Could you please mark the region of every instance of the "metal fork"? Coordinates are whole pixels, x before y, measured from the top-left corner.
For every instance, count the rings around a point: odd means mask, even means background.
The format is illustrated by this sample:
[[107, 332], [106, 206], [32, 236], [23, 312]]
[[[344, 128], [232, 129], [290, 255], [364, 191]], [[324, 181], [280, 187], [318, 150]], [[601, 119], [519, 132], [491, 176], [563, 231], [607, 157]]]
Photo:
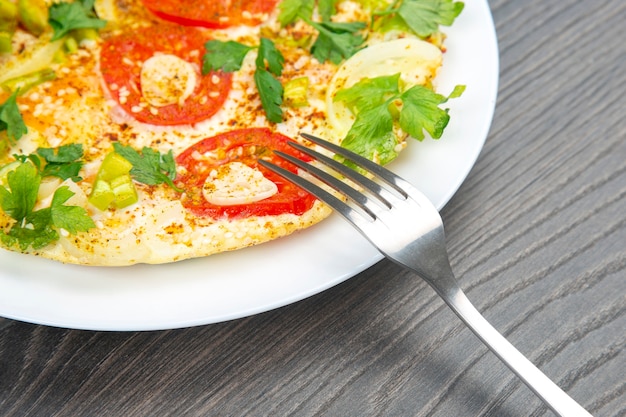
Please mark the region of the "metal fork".
[[[346, 202], [312, 181], [266, 161], [260, 161], [264, 166], [303, 188], [336, 210], [364, 235], [387, 258], [413, 271], [425, 280], [472, 331], [558, 416], [579, 417], [591, 415], [536, 367], [496, 330], [471, 303], [458, 284], [449, 262], [442, 220], [437, 210], [423, 194], [405, 180], [369, 160], [338, 146], [311, 135], [302, 133], [304, 138], [355, 164], [359, 168], [355, 170], [334, 159], [295, 142], [290, 145], [326, 166], [324, 170], [282, 152], [275, 153], [310, 174], [347, 198]], [[356, 189], [337, 177], [338, 173], [357, 185]], [[366, 171], [370, 176], [363, 175], [356, 170]]]

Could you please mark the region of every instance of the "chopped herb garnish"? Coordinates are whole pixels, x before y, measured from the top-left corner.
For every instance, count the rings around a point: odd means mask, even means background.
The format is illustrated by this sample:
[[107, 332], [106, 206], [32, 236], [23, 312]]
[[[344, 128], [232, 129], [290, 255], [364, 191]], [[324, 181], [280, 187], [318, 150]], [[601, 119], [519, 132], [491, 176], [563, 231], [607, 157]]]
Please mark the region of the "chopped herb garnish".
[[0, 206], [4, 212], [16, 221], [8, 232], [0, 234], [0, 239], [9, 247], [19, 247], [23, 252], [29, 248], [39, 249], [59, 239], [58, 229], [63, 229], [71, 234], [89, 230], [96, 226], [83, 207], [65, 205], [66, 201], [75, 194], [66, 186], [59, 187], [54, 193], [50, 206], [45, 208], [34, 211], [42, 176], [40, 172], [30, 161], [25, 161], [7, 175], [7, 188], [0, 186]]
[[464, 8], [464, 3], [451, 0], [396, 0], [385, 9], [373, 12], [373, 21], [377, 22], [374, 27], [383, 29], [388, 28], [390, 29], [398, 26], [409, 31], [422, 38], [426, 38], [438, 32], [440, 25], [447, 26], [451, 25]]
[[366, 23], [360, 22], [341, 23], [327, 22], [317, 23], [309, 20], [309, 24], [318, 30], [319, 34], [316, 40], [311, 47], [311, 52], [318, 61], [323, 63], [329, 60], [335, 64], [339, 64], [344, 60], [355, 54], [363, 43], [364, 39], [358, 32], [366, 27]]
[[213, 71], [220, 70], [226, 72], [233, 72], [239, 70], [247, 53], [253, 49], [258, 48], [257, 57], [255, 61], [256, 67], [254, 75], [255, 84], [268, 120], [274, 123], [278, 123], [282, 121], [283, 116], [281, 107], [283, 99], [283, 86], [276, 77], [281, 75], [284, 63], [284, 58], [273, 42], [266, 38], [261, 38], [259, 47], [249, 46], [233, 41], [223, 42], [215, 40], [208, 41], [205, 45], [206, 52], [203, 58], [203, 74]]
[[57, 148], [38, 148], [35, 154], [25, 155], [13, 155], [16, 159], [22, 162], [30, 161], [39, 171], [42, 177], [46, 177], [51, 176], [63, 179], [72, 179], [75, 183], [83, 179], [78, 174], [83, 165], [82, 156], [83, 158], [83, 149], [82, 144], [70, 144], [64, 145]]
[[260, 98], [268, 120], [274, 123], [278, 123], [282, 121], [283, 114], [281, 108], [283, 97], [283, 87], [276, 77], [281, 75], [284, 63], [284, 59], [282, 55], [276, 48], [273, 42], [266, 38], [261, 38], [258, 53], [256, 60], [256, 68], [254, 76], [256, 88], [259, 92]]
[[335, 13], [336, 0], [317, 0], [318, 11], [321, 17], [321, 22], [313, 22], [313, 12], [316, 4], [315, 0], [285, 0], [279, 4], [280, 11], [278, 19], [283, 27], [294, 23], [300, 19], [317, 30], [318, 35], [311, 47], [311, 52], [316, 59], [322, 63], [328, 60], [337, 64], [348, 58], [358, 51], [359, 47], [364, 43], [364, 37], [358, 32], [368, 26], [362, 22], [351, 22], [343, 23], [330, 21], [330, 17]]
[[115, 142], [113, 145], [116, 152], [130, 162], [133, 166], [130, 173], [135, 181], [149, 185], [157, 185], [165, 183], [177, 192], [183, 192], [173, 182], [176, 177], [176, 167], [172, 151], [170, 150], [167, 154], [162, 154], [156, 150], [145, 146], [140, 153], [131, 147]]
[[437, 93], [426, 87], [417, 85], [401, 91], [400, 74], [371, 78], [365, 78], [351, 87], [337, 92], [334, 100], [344, 102], [357, 117], [341, 145], [368, 158], [377, 157], [382, 165], [397, 157], [396, 146], [398, 142], [393, 131], [396, 124], [405, 132], [417, 140], [423, 140], [426, 132], [434, 139], [440, 138], [450, 118], [447, 110], [438, 107], [449, 99], [460, 96], [463, 92], [464, 86], [457, 86], [448, 98]]
[[49, 23], [54, 31], [51, 41], [61, 39], [73, 30], [78, 29], [100, 29], [106, 26], [106, 21], [98, 18], [94, 10], [94, 4], [95, 0], [77, 0], [70, 3], [66, 2], [54, 3], [49, 7]]
[[0, 105], [0, 131], [7, 131], [7, 136], [10, 144], [14, 144], [23, 135], [27, 133], [27, 128], [17, 105], [16, 98], [20, 90], [16, 90], [4, 103]]
[[315, 6], [315, 0], [284, 0], [279, 3], [278, 7], [280, 11], [278, 16], [278, 20], [283, 27], [296, 22], [299, 18], [311, 20]]
[[203, 57], [203, 63], [202, 70], [203, 74], [219, 70], [226, 72], [234, 72], [240, 69], [244, 59], [248, 52], [255, 48], [233, 41], [224, 42], [216, 40], [207, 41], [205, 45], [206, 52]]

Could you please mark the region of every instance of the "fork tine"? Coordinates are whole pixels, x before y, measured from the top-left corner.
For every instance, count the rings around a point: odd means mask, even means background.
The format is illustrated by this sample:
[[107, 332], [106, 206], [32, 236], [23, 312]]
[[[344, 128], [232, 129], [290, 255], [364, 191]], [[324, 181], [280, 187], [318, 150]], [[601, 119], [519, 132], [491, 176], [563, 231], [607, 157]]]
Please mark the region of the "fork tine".
[[[428, 207], [432, 210], [437, 211], [437, 209], [426, 196], [407, 181], [380, 165], [370, 160], [347, 149], [310, 134], [301, 132], [300, 135], [311, 142], [320, 146], [355, 163], [359, 167], [373, 174], [384, 181], [390, 187], [405, 198], [410, 196], [417, 204], [424, 208]], [[354, 181], [359, 182], [350, 172], [357, 172], [344, 166], [335, 161], [334, 162], [346, 168], [340, 172]], [[310, 155], [310, 149], [298, 144], [298, 149]], [[367, 184], [360, 184], [367, 187]], [[375, 190], [370, 189], [375, 194]]]
[[[304, 178], [266, 160], [258, 159], [260, 164], [309, 192], [320, 200], [327, 204], [355, 225], [361, 223], [365, 217], [356, 210], [337, 197], [310, 181]], [[365, 207], [361, 207], [370, 218], [367, 220], [372, 220], [374, 217], [370, 210]]]
[[[405, 185], [405, 181], [395, 174], [372, 161], [347, 149], [310, 134], [301, 132], [300, 135], [306, 139], [330, 151], [351, 161], [361, 168], [371, 173], [380, 178], [397, 192], [406, 198], [407, 195], [406, 191], [399, 184]], [[341, 171], [341, 173], [358, 182], [352, 177], [352, 173], [357, 171], [348, 168]], [[337, 163], [339, 165], [345, 167], [345, 165]], [[365, 186], [366, 184], [361, 184]]]
[[[283, 152], [275, 151], [277, 155], [307, 172], [336, 190], [343, 194], [355, 203], [359, 208], [363, 210], [373, 219], [377, 216], [373, 213], [376, 208], [372, 203], [374, 201], [365, 194], [359, 192], [345, 183], [341, 181], [329, 173], [313, 165]], [[377, 199], [383, 203], [388, 209], [392, 206], [385, 200], [377, 196]], [[311, 156], [323, 158], [323, 155], [312, 152]], [[295, 144], [289, 143], [293, 146]]]
[[[331, 158], [301, 144], [294, 142], [289, 142], [289, 145], [319, 161], [345, 177], [350, 179], [355, 183], [370, 191], [371, 194], [387, 208], [391, 208], [391, 203], [388, 201], [394, 198], [384, 187], [353, 169], [336, 160]], [[344, 183], [334, 182], [333, 187], [338, 189], [345, 188]], [[406, 193], [401, 193], [402, 198], [406, 197]], [[298, 165], [295, 161], [290, 161], [295, 164]], [[364, 195], [358, 192], [359, 196]]]

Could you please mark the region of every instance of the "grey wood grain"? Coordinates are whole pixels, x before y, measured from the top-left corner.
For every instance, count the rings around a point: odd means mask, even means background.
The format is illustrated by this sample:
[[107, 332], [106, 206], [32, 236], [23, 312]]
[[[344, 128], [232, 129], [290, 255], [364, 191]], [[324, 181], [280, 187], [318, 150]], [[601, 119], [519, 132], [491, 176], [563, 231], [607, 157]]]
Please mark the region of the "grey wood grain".
[[[451, 262], [470, 298], [492, 323], [547, 374], [596, 416], [626, 416], [626, 2], [619, 0], [491, 0], [501, 54], [501, 76], [498, 101], [490, 135], [476, 165], [457, 194], [442, 212], [447, 229]], [[208, 326], [157, 332], [94, 332], [60, 329], [0, 319], [0, 416], [245, 416], [542, 416], [551, 414], [456, 318], [423, 282], [385, 260], [352, 279], [307, 300], [256, 316]]]

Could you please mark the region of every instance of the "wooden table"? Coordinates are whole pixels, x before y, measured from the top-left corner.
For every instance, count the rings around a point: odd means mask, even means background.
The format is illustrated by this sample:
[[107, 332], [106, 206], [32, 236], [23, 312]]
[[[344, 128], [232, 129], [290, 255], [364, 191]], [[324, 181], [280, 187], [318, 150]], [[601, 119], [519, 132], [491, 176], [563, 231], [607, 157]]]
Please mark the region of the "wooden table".
[[[501, 54], [501, 77], [495, 117], [486, 145], [468, 179], [442, 212], [447, 229], [451, 262], [469, 296], [488, 319], [551, 378], [596, 416], [626, 416], [626, 2], [619, 0], [491, 0]], [[528, 416], [551, 415], [541, 402], [467, 330], [425, 283], [386, 260], [344, 283], [303, 301], [259, 315], [223, 323], [176, 330], [145, 332], [97, 332], [61, 329], [0, 319], [0, 416], [196, 416], [288, 415], [361, 416]]]

